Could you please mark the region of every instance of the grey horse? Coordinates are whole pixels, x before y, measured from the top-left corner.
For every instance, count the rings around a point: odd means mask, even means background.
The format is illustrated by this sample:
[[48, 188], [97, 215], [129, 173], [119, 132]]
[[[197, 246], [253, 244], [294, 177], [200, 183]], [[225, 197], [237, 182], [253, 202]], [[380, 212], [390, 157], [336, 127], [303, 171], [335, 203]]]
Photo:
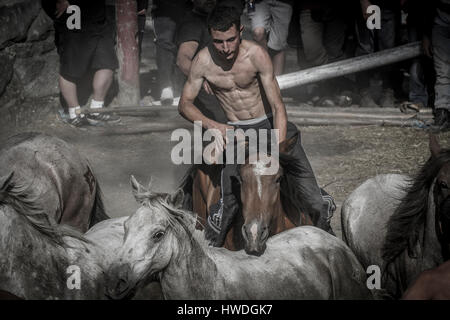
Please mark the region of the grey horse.
[[8, 293], [23, 299], [105, 299], [104, 289], [105, 281], [104, 273], [114, 259], [114, 254], [122, 243], [124, 218], [111, 219], [103, 221], [97, 224], [84, 235], [71, 227], [57, 224], [48, 218], [48, 214], [37, 207], [33, 207], [22, 201], [26, 198], [16, 186], [13, 190], [4, 179], [0, 182], [3, 187], [1, 191], [3, 202], [0, 206], [0, 291]]
[[407, 288], [422, 271], [436, 267], [448, 258], [450, 224], [449, 226], [450, 202], [449, 194], [450, 178], [450, 151], [441, 149], [435, 137], [431, 135], [430, 140], [431, 157], [414, 178], [396, 174], [380, 175], [368, 180], [353, 191], [343, 204], [341, 214], [343, 238], [356, 255], [365, 268], [372, 265], [378, 266], [382, 273], [380, 294], [386, 298], [400, 298]]
[[172, 196], [165, 194], [157, 194], [142, 186], [132, 176], [132, 186], [134, 194], [141, 207], [125, 223], [125, 232], [124, 243], [108, 274], [107, 294], [114, 299], [129, 298], [137, 288], [154, 276], [160, 280], [163, 295], [167, 299], [369, 299], [373, 296], [366, 286], [366, 273], [350, 249], [340, 240], [317, 228], [308, 226], [295, 228], [276, 235], [268, 240], [266, 252], [260, 257], [247, 255], [243, 250], [235, 252], [223, 248], [209, 247], [205, 239], [203, 232], [195, 229], [197, 219], [192, 213], [181, 209], [184, 195], [181, 190]]

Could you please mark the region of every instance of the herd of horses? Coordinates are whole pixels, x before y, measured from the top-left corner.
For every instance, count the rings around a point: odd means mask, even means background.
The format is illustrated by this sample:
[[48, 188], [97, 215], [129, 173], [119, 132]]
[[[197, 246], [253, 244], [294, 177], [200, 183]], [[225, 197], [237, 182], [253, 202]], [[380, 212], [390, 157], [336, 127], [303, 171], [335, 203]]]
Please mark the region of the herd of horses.
[[[291, 141], [280, 147], [280, 170], [272, 175], [257, 175], [265, 166], [257, 161], [248, 161], [239, 168], [240, 178], [239, 182], [241, 209], [228, 233], [224, 248], [211, 247], [205, 239], [203, 228], [211, 204], [216, 203], [221, 194], [217, 181], [220, 172], [213, 166], [199, 168], [189, 176], [192, 188], [191, 211], [186, 208], [186, 195], [182, 187], [172, 194], [154, 192], [131, 176], [131, 190], [140, 208], [128, 217], [109, 218], [104, 210], [99, 185], [88, 162], [70, 145], [58, 138], [36, 133], [25, 133], [10, 138], [0, 149], [0, 298], [44, 299], [128, 299], [138, 294], [150, 283], [158, 281], [165, 299], [300, 299], [449, 298], [450, 266], [448, 261], [450, 249], [450, 150], [441, 150], [435, 136], [430, 136], [431, 156], [414, 178], [394, 174], [377, 176], [366, 181], [349, 195], [342, 205], [341, 217], [343, 240], [313, 226], [310, 218], [296, 199], [296, 191], [285, 177], [285, 173], [300, 170], [289, 155]], [[381, 268], [381, 288], [368, 288], [366, 269], [372, 265]], [[244, 248], [257, 247], [260, 252], [255, 255], [247, 254]]]

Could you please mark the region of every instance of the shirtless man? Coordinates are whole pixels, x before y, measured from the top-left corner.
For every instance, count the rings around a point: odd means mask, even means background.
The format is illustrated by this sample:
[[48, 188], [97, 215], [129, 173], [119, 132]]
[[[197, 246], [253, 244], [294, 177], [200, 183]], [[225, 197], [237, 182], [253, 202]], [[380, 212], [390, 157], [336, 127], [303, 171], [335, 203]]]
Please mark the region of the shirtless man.
[[[275, 77], [271, 60], [266, 50], [254, 42], [241, 39], [243, 28], [240, 24], [240, 14], [233, 8], [217, 6], [208, 18], [208, 29], [212, 38], [212, 44], [201, 50], [193, 60], [188, 79], [184, 87], [179, 106], [179, 113], [190, 121], [201, 121], [204, 129], [218, 129], [226, 138], [226, 130], [240, 128], [244, 130], [251, 129], [279, 129], [279, 143], [298, 133], [295, 125], [287, 122], [287, 115], [278, 84]], [[331, 230], [328, 219], [328, 206], [323, 199], [308, 160], [300, 143], [296, 144], [292, 153], [300, 162], [305, 171], [303, 176], [297, 178], [301, 197], [306, 209], [311, 216], [314, 224], [328, 231]], [[202, 87], [204, 80], [207, 82], [218, 99], [228, 119], [228, 124], [223, 124], [208, 118], [194, 105], [194, 101]], [[232, 217], [238, 207], [237, 201], [231, 191], [231, 176], [237, 175], [237, 167], [227, 164], [223, 170], [222, 178], [223, 200], [224, 205], [223, 212]], [[219, 246], [223, 245], [224, 237], [211, 241], [214, 245]], [[221, 227], [225, 225], [223, 218]]]

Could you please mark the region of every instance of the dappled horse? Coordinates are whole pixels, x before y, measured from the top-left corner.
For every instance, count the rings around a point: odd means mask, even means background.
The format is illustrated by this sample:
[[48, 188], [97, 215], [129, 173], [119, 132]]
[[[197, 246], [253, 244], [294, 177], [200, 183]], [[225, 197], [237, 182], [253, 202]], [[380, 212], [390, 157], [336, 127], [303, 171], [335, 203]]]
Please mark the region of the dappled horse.
[[[278, 161], [269, 154], [247, 154], [245, 163], [239, 166], [240, 177], [235, 183], [234, 189], [237, 198], [241, 204], [239, 212], [234, 218], [225, 240], [224, 247], [231, 250], [240, 250], [244, 248], [248, 254], [260, 255], [264, 252], [267, 239], [271, 236], [300, 225], [312, 225], [312, 220], [304, 211], [298, 199], [298, 192], [295, 188], [295, 183], [290, 180], [286, 174], [288, 172], [292, 175], [301, 174], [302, 170], [295, 158], [287, 154], [300, 136], [296, 135], [281, 144], [280, 148], [278, 172], [267, 174], [269, 160]], [[186, 176], [181, 186], [186, 193], [192, 195], [192, 203], [185, 207], [195, 212], [200, 218], [196, 228], [203, 229], [211, 210], [220, 200], [221, 165], [202, 165], [193, 166]], [[260, 157], [266, 157], [264, 163]]]
[[113, 260], [114, 256], [122, 242], [124, 231], [123, 225], [125, 218], [109, 219], [96, 224], [84, 235], [70, 226], [59, 224], [49, 218], [50, 214], [39, 208], [38, 204], [29, 201], [30, 191], [12, 184], [12, 180], [4, 177], [0, 179], [2, 201], [0, 208], [0, 298], [45, 299], [102, 299], [106, 298], [104, 290], [105, 286], [104, 274]]
[[[82, 232], [86, 232], [88, 228], [97, 222], [108, 218], [104, 211], [100, 187], [87, 160], [80, 155], [75, 148], [59, 138], [37, 133], [22, 133], [8, 139], [2, 146], [0, 150], [0, 175], [8, 184], [11, 192], [19, 192], [26, 199], [26, 203], [39, 207], [56, 222], [72, 226]], [[3, 198], [0, 193], [0, 203], [4, 203]]]
[[416, 177], [412, 179], [406, 176], [394, 174], [380, 175], [366, 181], [354, 191], [343, 203], [341, 217], [343, 236], [345, 240], [364, 266], [376, 265], [380, 267], [382, 272], [382, 293], [389, 298], [400, 298], [409, 285], [422, 271], [436, 267], [448, 258], [450, 225], [450, 199], [449, 195], [450, 177], [450, 151], [441, 149], [435, 137], [430, 135], [431, 158], [422, 167]]
[[373, 297], [366, 286], [366, 275], [360, 264], [352, 252], [342, 241], [320, 229], [311, 227], [295, 228], [272, 237], [268, 240], [265, 253], [259, 257], [248, 255], [242, 251], [237, 252], [210, 246], [206, 242], [202, 231], [196, 230], [196, 215], [182, 209], [183, 194], [181, 190], [174, 195], [156, 194], [145, 188], [132, 178], [133, 192], [141, 207], [125, 222], [125, 235], [123, 244], [115, 261], [108, 272], [107, 292], [109, 297], [116, 299], [128, 298], [150, 278], [157, 277], [160, 281], [163, 294], [166, 299], [336, 299], [369, 299]]

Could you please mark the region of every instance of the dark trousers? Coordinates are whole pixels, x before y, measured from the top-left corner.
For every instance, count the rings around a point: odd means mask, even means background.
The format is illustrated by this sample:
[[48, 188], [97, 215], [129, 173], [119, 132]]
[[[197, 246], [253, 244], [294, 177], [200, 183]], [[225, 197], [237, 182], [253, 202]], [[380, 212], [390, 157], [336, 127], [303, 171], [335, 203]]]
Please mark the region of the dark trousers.
[[[299, 138], [290, 155], [297, 159], [303, 169], [303, 174], [292, 178], [295, 179], [298, 192], [298, 196], [308, 214], [312, 217], [314, 225], [327, 231], [329, 230], [329, 216], [328, 204], [323, 198], [312, 168], [304, 150], [301, 144], [301, 139]], [[221, 231], [216, 240], [211, 242], [215, 245], [222, 246], [234, 216], [239, 209], [239, 204], [238, 200], [233, 192], [233, 184], [235, 179], [239, 179], [239, 164], [225, 164], [222, 173], [222, 188], [223, 210], [223, 216], [221, 222]], [[256, 129], [257, 132], [260, 129], [273, 129], [273, 118], [271, 117], [254, 125], [243, 125], [235, 126], [236, 129], [241, 129], [245, 132], [249, 129]], [[287, 130], [287, 140], [300, 132], [295, 125], [288, 121]], [[271, 137], [269, 132], [268, 137]]]
[[[377, 30], [371, 30], [367, 28], [366, 21], [360, 16], [356, 23], [356, 33], [357, 47], [355, 53], [356, 56], [366, 55], [374, 52], [393, 48], [396, 43], [396, 33], [398, 22], [399, 12], [388, 9], [381, 9], [381, 29]], [[376, 82], [382, 82], [382, 85], [386, 88], [391, 88], [394, 86], [393, 79], [396, 77], [392, 66], [381, 67], [374, 75], [373, 71], [367, 72], [362, 72], [357, 74], [357, 83], [363, 88], [368, 88], [370, 80], [374, 80]]]
[[164, 16], [154, 16], [154, 30], [156, 38], [156, 62], [158, 70], [158, 77], [161, 89], [168, 87], [173, 87], [174, 85], [173, 81], [175, 61], [176, 61], [177, 47], [175, 43], [175, 39], [177, 24], [172, 18]]

